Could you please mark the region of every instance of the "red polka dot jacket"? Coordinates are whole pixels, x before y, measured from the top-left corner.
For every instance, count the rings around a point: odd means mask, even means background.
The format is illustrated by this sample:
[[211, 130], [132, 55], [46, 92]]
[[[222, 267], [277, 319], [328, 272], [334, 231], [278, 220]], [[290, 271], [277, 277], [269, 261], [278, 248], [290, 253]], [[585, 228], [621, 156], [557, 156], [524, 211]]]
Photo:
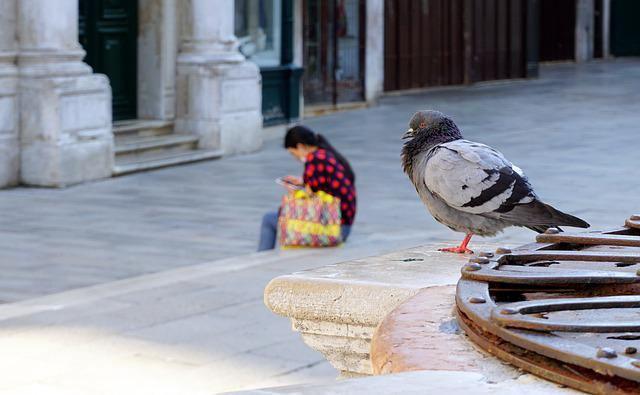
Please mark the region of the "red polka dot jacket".
[[340, 198], [341, 204], [342, 224], [352, 225], [356, 212], [356, 189], [353, 180], [347, 177], [344, 166], [338, 162], [331, 152], [323, 149], [318, 149], [312, 153], [309, 153], [306, 159], [303, 179], [305, 184], [309, 185], [313, 191], [321, 190], [335, 197]]

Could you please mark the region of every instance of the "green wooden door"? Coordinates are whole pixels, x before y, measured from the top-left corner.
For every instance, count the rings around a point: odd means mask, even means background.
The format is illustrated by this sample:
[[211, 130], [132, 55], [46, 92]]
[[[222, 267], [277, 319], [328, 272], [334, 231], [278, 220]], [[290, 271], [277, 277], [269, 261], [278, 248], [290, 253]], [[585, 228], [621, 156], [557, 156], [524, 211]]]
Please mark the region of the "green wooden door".
[[112, 90], [113, 120], [132, 119], [136, 117], [137, 53], [137, 0], [79, 0], [79, 39], [86, 52], [85, 62], [91, 66], [96, 73], [106, 74], [109, 78]]
[[617, 56], [640, 56], [640, 25], [637, 20], [640, 15], [640, 1], [636, 0], [612, 0], [611, 5], [610, 50], [612, 55]]

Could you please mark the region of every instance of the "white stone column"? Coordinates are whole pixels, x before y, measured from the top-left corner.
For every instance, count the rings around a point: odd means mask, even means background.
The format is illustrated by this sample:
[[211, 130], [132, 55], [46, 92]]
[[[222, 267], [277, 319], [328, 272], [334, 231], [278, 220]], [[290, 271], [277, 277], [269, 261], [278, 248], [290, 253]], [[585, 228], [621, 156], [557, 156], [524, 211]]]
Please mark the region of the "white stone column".
[[256, 65], [245, 60], [237, 49], [237, 41], [234, 35], [234, 0], [191, 0], [185, 9], [181, 23], [182, 37], [178, 59], [177, 84], [177, 116], [175, 130], [181, 133], [195, 134], [200, 137], [199, 144], [200, 148], [221, 149], [226, 153], [248, 152], [258, 149], [262, 143], [261, 86], [260, 72]]
[[78, 41], [78, 0], [18, 0], [18, 37], [20, 50], [18, 58], [20, 99], [21, 181], [27, 184], [45, 186], [60, 186], [111, 176], [113, 157], [113, 137], [111, 129], [111, 92], [108, 80], [104, 75], [92, 74], [91, 68], [83, 62], [84, 52]]
[[177, 22], [178, 0], [138, 0], [139, 35], [138, 40], [138, 70], [143, 71], [138, 73], [138, 118], [145, 119], [174, 120], [176, 113], [176, 69], [179, 35], [177, 31]]
[[15, 0], [2, 0], [0, 4], [0, 188], [16, 184], [18, 180], [19, 168], [19, 151], [17, 89], [16, 46], [15, 38], [16, 34], [16, 18], [17, 14]]
[[366, 5], [365, 60], [365, 100], [368, 102], [375, 102], [382, 93], [383, 89], [384, 75], [384, 4], [383, 0], [367, 0]]

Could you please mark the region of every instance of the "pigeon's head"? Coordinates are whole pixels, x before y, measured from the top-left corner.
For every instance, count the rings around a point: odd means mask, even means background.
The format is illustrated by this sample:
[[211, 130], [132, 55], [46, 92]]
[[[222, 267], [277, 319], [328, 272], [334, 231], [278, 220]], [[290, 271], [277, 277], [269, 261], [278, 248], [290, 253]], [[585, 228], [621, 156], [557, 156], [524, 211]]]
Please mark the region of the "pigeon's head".
[[413, 139], [417, 137], [429, 141], [431, 140], [441, 142], [450, 141], [462, 138], [459, 130], [453, 121], [441, 112], [433, 110], [425, 110], [417, 112], [413, 115], [409, 123], [409, 128], [402, 137], [404, 139]]
[[422, 131], [427, 130], [439, 125], [446, 117], [443, 113], [433, 110], [423, 110], [415, 113], [412, 117], [409, 123], [409, 128], [403, 136], [403, 139], [412, 138], [418, 135]]

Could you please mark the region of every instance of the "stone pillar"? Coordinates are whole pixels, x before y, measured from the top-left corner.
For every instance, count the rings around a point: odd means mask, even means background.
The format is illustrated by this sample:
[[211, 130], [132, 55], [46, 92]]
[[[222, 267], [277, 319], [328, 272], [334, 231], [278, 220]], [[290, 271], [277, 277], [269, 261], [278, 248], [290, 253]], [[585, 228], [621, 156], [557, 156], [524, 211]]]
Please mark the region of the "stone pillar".
[[576, 62], [582, 62], [590, 60], [593, 58], [594, 48], [593, 44], [594, 40], [594, 0], [577, 0], [576, 5], [576, 16], [575, 39], [575, 58]]
[[366, 6], [366, 33], [365, 56], [366, 60], [365, 73], [365, 100], [368, 102], [374, 102], [381, 94], [383, 90], [384, 74], [384, 2], [381, 0], [368, 0]]
[[261, 84], [260, 72], [256, 65], [246, 61], [237, 49], [237, 41], [234, 35], [234, 0], [191, 0], [189, 6], [185, 8], [181, 23], [182, 37], [178, 59], [177, 82], [177, 116], [175, 130], [180, 133], [187, 133], [199, 136], [199, 148], [221, 149], [226, 153], [248, 152], [258, 149], [262, 143]]
[[5, 0], [0, 2], [0, 188], [16, 184], [18, 180], [19, 170], [19, 151], [17, 91], [17, 70], [15, 65], [16, 57], [16, 18], [17, 14], [15, 0]]
[[176, 68], [178, 45], [177, 18], [177, 0], [139, 0], [138, 5], [139, 32], [138, 41], [138, 70], [145, 71], [138, 74], [138, 118], [145, 119], [174, 120], [176, 107]]
[[108, 80], [104, 75], [92, 74], [91, 68], [82, 62], [84, 52], [78, 41], [78, 0], [18, 0], [18, 35], [20, 50], [18, 58], [20, 95], [21, 181], [27, 184], [45, 186], [61, 186], [111, 176], [113, 157], [113, 137], [111, 129], [111, 92]]

